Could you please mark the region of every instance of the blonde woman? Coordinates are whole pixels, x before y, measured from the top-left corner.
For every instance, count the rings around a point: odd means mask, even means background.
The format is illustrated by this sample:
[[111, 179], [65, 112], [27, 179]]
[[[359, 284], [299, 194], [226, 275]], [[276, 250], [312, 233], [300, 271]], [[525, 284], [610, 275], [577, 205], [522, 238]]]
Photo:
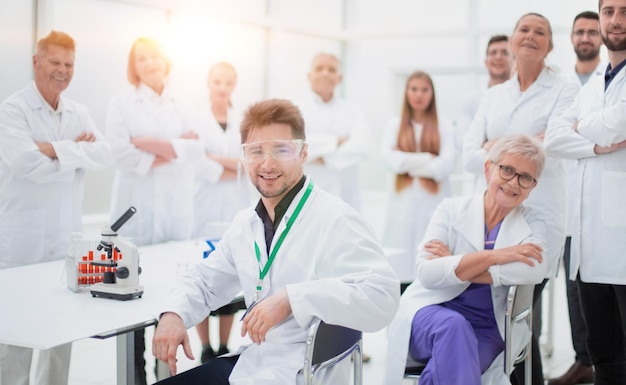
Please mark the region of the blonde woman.
[[[111, 218], [116, 219], [130, 206], [136, 207], [138, 213], [120, 229], [120, 234], [130, 238], [139, 246], [190, 238], [193, 221], [192, 193], [194, 177], [193, 163], [203, 156], [203, 150], [197, 134], [192, 132], [180, 103], [172, 94], [166, 81], [171, 65], [160, 44], [151, 38], [138, 38], [133, 44], [128, 59], [128, 80], [132, 87], [128, 92], [114, 98], [110, 104], [106, 120], [106, 135], [112, 149], [116, 170], [112, 193]], [[136, 384], [146, 384], [143, 359], [144, 345], [143, 331], [135, 333]]]

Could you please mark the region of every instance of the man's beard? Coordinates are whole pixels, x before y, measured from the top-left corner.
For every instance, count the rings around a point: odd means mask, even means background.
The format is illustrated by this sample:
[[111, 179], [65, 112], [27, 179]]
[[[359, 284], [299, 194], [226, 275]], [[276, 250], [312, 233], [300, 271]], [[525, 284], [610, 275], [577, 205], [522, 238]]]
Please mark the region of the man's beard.
[[595, 60], [599, 55], [600, 50], [599, 47], [597, 49], [593, 49], [587, 52], [583, 52], [585, 51], [575, 48], [575, 52], [578, 60], [582, 62], [591, 61]]
[[602, 39], [604, 43], [608, 50], [613, 51], [622, 51], [626, 50], [626, 38], [623, 39], [616, 42], [614, 42], [608, 39], [608, 32], [606, 35], [602, 33]]

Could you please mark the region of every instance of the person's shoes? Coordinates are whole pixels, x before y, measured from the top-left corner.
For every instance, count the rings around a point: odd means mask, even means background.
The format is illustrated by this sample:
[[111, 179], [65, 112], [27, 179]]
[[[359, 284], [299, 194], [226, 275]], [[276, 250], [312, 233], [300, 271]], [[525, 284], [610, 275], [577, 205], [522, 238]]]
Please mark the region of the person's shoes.
[[563, 375], [557, 378], [548, 381], [548, 385], [569, 385], [582, 384], [593, 383], [593, 370], [592, 366], [584, 364], [577, 360]]
[[201, 363], [204, 364], [208, 362], [217, 357], [216, 353], [213, 351], [211, 347], [206, 347], [208, 348], [203, 349], [201, 356]]
[[228, 348], [224, 345], [220, 345], [220, 346], [217, 352], [217, 356], [222, 356], [220, 355], [228, 354], [229, 352]]

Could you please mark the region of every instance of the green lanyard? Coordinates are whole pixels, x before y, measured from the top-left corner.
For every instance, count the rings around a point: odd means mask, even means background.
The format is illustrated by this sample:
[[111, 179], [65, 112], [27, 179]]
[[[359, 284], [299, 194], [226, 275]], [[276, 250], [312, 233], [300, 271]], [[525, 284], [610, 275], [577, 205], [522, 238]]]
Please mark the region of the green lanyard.
[[254, 243], [255, 252], [259, 267], [259, 279], [257, 283], [255, 296], [254, 297], [254, 301], [256, 302], [262, 290], [263, 281], [269, 270], [273, 262], [278, 251], [305, 203], [307, 200], [313, 188], [313, 182], [311, 180], [305, 192], [296, 207], [292, 215], [287, 222], [286, 227], [281, 234], [270, 254], [267, 262], [261, 269], [261, 256], [259, 247], [256, 241]]

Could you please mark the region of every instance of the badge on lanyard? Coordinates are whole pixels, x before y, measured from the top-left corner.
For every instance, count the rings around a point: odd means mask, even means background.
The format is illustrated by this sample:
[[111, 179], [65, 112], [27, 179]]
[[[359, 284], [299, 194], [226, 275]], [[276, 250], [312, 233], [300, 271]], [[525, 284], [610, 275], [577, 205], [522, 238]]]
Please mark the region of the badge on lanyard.
[[264, 266], [261, 266], [261, 257], [260, 248], [255, 240], [254, 245], [255, 253], [259, 268], [259, 278], [255, 290], [255, 294], [253, 300], [253, 302], [249, 308], [250, 310], [253, 304], [256, 304], [260, 297], [264, 279], [268, 272], [275, 258], [277, 253], [304, 205], [308, 198], [313, 188], [313, 182], [310, 181], [305, 192], [296, 207], [292, 215], [287, 222], [286, 227], [280, 235], [273, 249], [272, 249], [267, 261]]

